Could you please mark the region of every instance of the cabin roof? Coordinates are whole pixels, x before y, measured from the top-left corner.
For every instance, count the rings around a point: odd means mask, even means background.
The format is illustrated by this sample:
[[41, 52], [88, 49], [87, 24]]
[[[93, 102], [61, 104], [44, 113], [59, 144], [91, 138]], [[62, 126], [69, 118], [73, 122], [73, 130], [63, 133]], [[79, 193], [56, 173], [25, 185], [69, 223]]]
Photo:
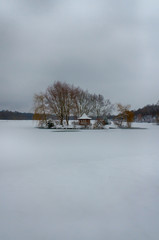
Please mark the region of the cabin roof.
[[89, 117], [84, 113], [80, 118], [77, 119], [82, 120], [86, 119], [90, 120], [93, 119]]

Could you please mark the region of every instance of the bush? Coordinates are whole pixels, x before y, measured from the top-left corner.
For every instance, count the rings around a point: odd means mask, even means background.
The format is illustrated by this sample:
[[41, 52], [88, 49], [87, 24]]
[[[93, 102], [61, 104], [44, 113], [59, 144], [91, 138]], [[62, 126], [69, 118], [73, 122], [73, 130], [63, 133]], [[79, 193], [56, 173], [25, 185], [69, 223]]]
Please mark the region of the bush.
[[50, 130], [50, 128], [54, 127], [54, 123], [52, 119], [48, 119], [47, 122], [47, 126]]

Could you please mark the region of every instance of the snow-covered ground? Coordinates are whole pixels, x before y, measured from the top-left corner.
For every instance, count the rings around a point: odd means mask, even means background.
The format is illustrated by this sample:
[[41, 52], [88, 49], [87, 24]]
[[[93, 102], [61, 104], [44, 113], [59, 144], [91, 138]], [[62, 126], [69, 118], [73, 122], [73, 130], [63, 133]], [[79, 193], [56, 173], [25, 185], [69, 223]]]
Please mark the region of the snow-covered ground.
[[141, 127], [147, 127], [147, 129], [117, 129], [103, 130], [61, 131], [35, 128], [32, 121], [0, 121], [0, 240], [159, 240], [159, 126], [148, 124], [135, 124]]

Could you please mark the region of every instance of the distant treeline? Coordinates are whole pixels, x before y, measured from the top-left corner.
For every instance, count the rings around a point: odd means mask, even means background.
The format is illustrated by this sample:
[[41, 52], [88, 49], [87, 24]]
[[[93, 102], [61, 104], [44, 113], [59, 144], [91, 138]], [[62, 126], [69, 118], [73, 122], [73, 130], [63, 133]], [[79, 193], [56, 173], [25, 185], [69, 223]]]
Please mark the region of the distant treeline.
[[142, 117], [146, 116], [150, 116], [155, 117], [159, 115], [159, 106], [158, 104], [156, 105], [148, 105], [142, 108], [137, 109], [139, 110], [134, 111], [134, 114], [136, 117], [140, 115]]
[[[6, 110], [2, 110], [4, 111], [0, 111], [0, 119], [3, 120], [32, 120], [33, 118], [33, 113], [23, 113], [15, 111], [15, 112], [10, 111]], [[133, 111], [135, 117], [142, 116], [140, 117], [150, 116], [154, 117], [159, 116], [159, 106], [158, 104], [156, 105], [148, 105], [135, 111]], [[108, 117], [111, 119], [115, 118], [111, 115]], [[70, 116], [70, 120], [72, 120], [75, 118], [72, 116]], [[90, 116], [94, 119], [96, 119], [96, 117]], [[53, 115], [52, 118], [56, 119], [55, 115], [54, 117]]]
[[33, 118], [33, 113], [23, 113], [15, 111], [15, 112], [10, 111], [6, 110], [2, 110], [4, 111], [0, 111], [0, 119], [3, 120], [32, 120]]
[[[10, 111], [6, 110], [2, 110], [1, 112], [0, 110], [0, 119], [3, 120], [33, 120], [33, 115], [35, 114], [31, 113], [23, 113], [15, 111], [15, 112]], [[57, 120], [57, 117], [54, 115], [49, 115], [46, 117], [51, 118], [55, 120]], [[71, 120], [75, 120], [76, 118], [72, 116], [71, 115], [69, 119]], [[92, 119], [96, 119], [96, 118], [92, 116]]]

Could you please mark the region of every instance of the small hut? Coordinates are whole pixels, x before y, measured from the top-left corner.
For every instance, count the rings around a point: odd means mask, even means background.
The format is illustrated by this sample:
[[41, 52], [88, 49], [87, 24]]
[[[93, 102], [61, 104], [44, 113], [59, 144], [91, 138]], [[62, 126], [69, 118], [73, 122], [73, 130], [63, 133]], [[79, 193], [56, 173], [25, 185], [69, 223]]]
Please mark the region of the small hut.
[[79, 119], [78, 117], [79, 123], [79, 125], [86, 126], [90, 125], [90, 122], [91, 118], [89, 117], [84, 113]]

